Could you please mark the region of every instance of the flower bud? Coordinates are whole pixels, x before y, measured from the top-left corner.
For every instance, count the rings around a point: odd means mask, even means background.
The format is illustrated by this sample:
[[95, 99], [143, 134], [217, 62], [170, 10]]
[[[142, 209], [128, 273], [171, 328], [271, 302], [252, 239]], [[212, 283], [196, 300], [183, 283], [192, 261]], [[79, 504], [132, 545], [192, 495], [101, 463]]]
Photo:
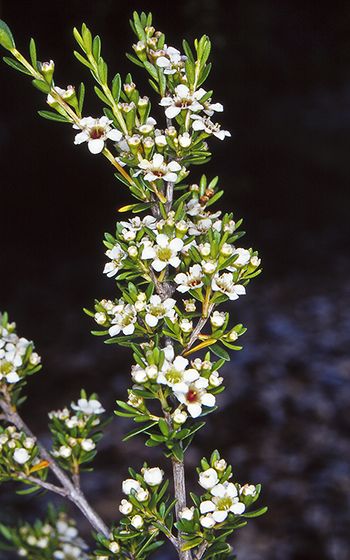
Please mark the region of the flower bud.
[[113, 541], [109, 543], [108, 549], [114, 554], [119, 552], [120, 550], [120, 546], [117, 541]]
[[219, 482], [217, 472], [212, 468], [210, 468], [200, 473], [199, 478], [199, 483], [203, 488], [208, 490], [212, 488]]
[[101, 312], [97, 312], [94, 316], [94, 318], [97, 324], [101, 325], [105, 324], [106, 320], [106, 316], [105, 314]]
[[181, 135], [178, 138], [180, 146], [183, 148], [187, 148], [191, 145], [192, 141], [192, 138], [188, 132], [186, 132]]
[[25, 448], [17, 448], [14, 453], [13, 456], [13, 460], [17, 463], [21, 465], [22, 465], [28, 462], [30, 458], [30, 456], [28, 452]]
[[217, 471], [221, 472], [225, 471], [225, 470], [227, 466], [227, 462], [223, 459], [219, 459], [214, 462], [214, 467]]
[[139, 40], [137, 44], [133, 44], [132, 46], [136, 54], [141, 61], [146, 61], [147, 59], [146, 50], [146, 46], [144, 42]]
[[190, 508], [186, 507], [182, 509], [179, 513], [179, 515], [180, 519], [184, 519], [190, 521], [193, 519], [194, 513], [194, 508], [193, 506]]
[[196, 304], [194, 299], [191, 299], [187, 300], [183, 300], [185, 311], [189, 313], [194, 313], [196, 310]]
[[144, 522], [141, 516], [139, 515], [135, 515], [131, 520], [131, 524], [135, 529], [139, 529], [143, 527]]
[[221, 248], [220, 252], [224, 257], [228, 257], [232, 255], [234, 250], [231, 244], [224, 243]]
[[40, 69], [43, 76], [48, 84], [51, 84], [54, 71], [55, 67], [55, 64], [53, 60], [48, 61], [50, 62], [45, 62], [40, 65]]
[[137, 493], [135, 497], [139, 502], [143, 502], [147, 501], [149, 497], [149, 493], [147, 490], [143, 489], [142, 489], [138, 492]]
[[229, 341], [233, 342], [237, 340], [238, 339], [238, 335], [236, 331], [234, 330], [233, 330], [229, 333], [228, 333], [227, 337]]
[[176, 409], [173, 414], [173, 419], [174, 423], [181, 425], [185, 423], [188, 417], [188, 416], [187, 412]]
[[154, 365], [150, 365], [145, 368], [146, 373], [148, 378], [152, 380], [156, 378], [158, 375], [158, 368]]
[[205, 257], [205, 256], [209, 256], [211, 252], [211, 247], [209, 243], [202, 243], [204, 244], [200, 244], [198, 247], [200, 254]]
[[224, 312], [214, 311], [210, 318], [210, 321], [213, 327], [218, 328], [222, 327], [225, 322], [226, 316], [226, 315]]
[[156, 467], [152, 467], [154, 468], [147, 468], [143, 469], [143, 477], [146, 483], [150, 486], [156, 486], [160, 484], [162, 482], [163, 478], [163, 472], [160, 468]]
[[212, 373], [209, 378], [209, 384], [213, 387], [217, 387], [221, 385], [223, 381], [223, 377], [220, 377], [217, 371], [216, 371]]
[[217, 267], [217, 263], [212, 261], [203, 261], [201, 264], [203, 271], [206, 274], [212, 274], [216, 271]]
[[136, 258], [138, 255], [138, 250], [136, 246], [129, 246], [127, 252], [128, 250], [128, 255], [132, 258]]
[[190, 333], [193, 329], [193, 322], [186, 318], [184, 318], [179, 321], [179, 326], [181, 330], [185, 333]]
[[124, 515], [129, 515], [132, 511], [133, 507], [131, 503], [127, 500], [126, 499], [122, 499], [119, 507], [119, 511]]

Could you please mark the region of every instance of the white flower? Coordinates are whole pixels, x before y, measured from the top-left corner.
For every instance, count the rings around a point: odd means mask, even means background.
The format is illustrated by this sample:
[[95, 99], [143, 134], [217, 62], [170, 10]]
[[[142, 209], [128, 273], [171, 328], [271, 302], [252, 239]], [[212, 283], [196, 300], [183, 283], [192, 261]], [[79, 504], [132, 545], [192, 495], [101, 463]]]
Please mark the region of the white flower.
[[76, 136], [74, 142], [76, 144], [80, 144], [84, 142], [88, 142], [89, 151], [94, 154], [97, 154], [102, 152], [105, 146], [105, 141], [108, 139], [117, 142], [121, 140], [122, 134], [119, 130], [111, 128], [110, 124], [114, 121], [104, 116], [100, 118], [87, 117], [80, 119], [79, 124], [73, 125], [73, 128], [82, 130]]
[[145, 468], [143, 471], [143, 477], [146, 483], [150, 486], [156, 486], [160, 484], [162, 482], [164, 473], [161, 469], [157, 467], [152, 467], [154, 468]]
[[224, 109], [222, 104], [220, 103], [212, 103], [208, 101], [204, 103], [204, 113], [210, 117], [215, 113], [213, 112], [223, 112]]
[[25, 437], [24, 444], [23, 442], [25, 448], [28, 449], [32, 449], [34, 447], [35, 443], [35, 442], [34, 438], [28, 437], [26, 439]]
[[250, 261], [251, 257], [250, 251], [242, 248], [238, 248], [234, 250], [233, 255], [238, 255], [238, 256], [235, 260], [232, 265], [233, 270], [237, 269], [234, 267], [239, 266], [239, 267], [247, 265]]
[[206, 218], [202, 218], [195, 223], [190, 223], [190, 226], [188, 231], [189, 235], [193, 235], [197, 236], [205, 234], [212, 228], [213, 223], [211, 218], [209, 217], [204, 217]]
[[72, 453], [72, 449], [69, 447], [64, 445], [60, 447], [58, 453], [60, 457], [64, 458], [68, 458], [70, 457]]
[[173, 392], [181, 404], [185, 404], [190, 415], [194, 418], [198, 417], [202, 412], [202, 406], [213, 407], [215, 404], [215, 396], [207, 392], [204, 388], [208, 386], [208, 380], [200, 376], [198, 379], [186, 387], [181, 386], [181, 390], [177, 389]]
[[196, 302], [194, 299], [191, 299], [187, 300], [183, 300], [184, 308], [185, 306], [185, 311], [189, 313], [194, 313], [196, 310]]
[[186, 56], [181, 55], [180, 51], [175, 48], [170, 46], [164, 45], [161, 56], [158, 56], [156, 60], [156, 65], [161, 68], [163, 68], [165, 74], [173, 74], [177, 71], [181, 71], [182, 65], [183, 67], [182, 61], [186, 59]]
[[187, 318], [182, 318], [179, 322], [179, 326], [181, 330], [185, 333], [189, 333], [192, 332], [193, 328], [193, 322]]
[[41, 359], [39, 355], [35, 352], [33, 352], [30, 356], [29, 361], [31, 365], [38, 365], [41, 361]]
[[122, 261], [125, 259], [126, 255], [125, 251], [121, 247], [118, 243], [113, 248], [106, 251], [106, 256], [111, 259], [111, 262], [107, 263], [106, 264], [103, 271], [109, 277], [113, 277], [120, 269], [122, 265]]
[[211, 468], [208, 469], [200, 473], [199, 478], [199, 483], [204, 489], [208, 490], [214, 487], [218, 483], [219, 479], [218, 480], [218, 475], [215, 469]]
[[133, 479], [127, 479], [123, 481], [122, 486], [122, 490], [124, 494], [129, 495], [134, 491], [136, 493], [141, 490], [141, 486], [139, 482], [137, 480]]
[[88, 400], [84, 398], [80, 398], [77, 403], [78, 404], [72, 403], [71, 404], [72, 409], [77, 411], [82, 412], [88, 415], [92, 415], [93, 414], [98, 415], [104, 413], [105, 411], [100, 402], [96, 399], [90, 399]]
[[135, 234], [139, 231], [144, 227], [146, 227], [152, 230], [156, 229], [157, 219], [150, 215], [146, 215], [142, 220], [139, 216], [134, 217], [127, 221], [121, 221], [120, 224], [124, 227], [123, 231], [128, 230], [134, 234]]
[[161, 106], [166, 107], [165, 113], [166, 117], [170, 119], [174, 118], [179, 115], [182, 110], [188, 110], [195, 112], [203, 109], [203, 105], [199, 102], [201, 98], [205, 95], [206, 91], [202, 88], [201, 88], [193, 93], [191, 93], [188, 87], [183, 84], [181, 84], [175, 87], [175, 93], [173, 97], [167, 96], [161, 99], [160, 104]]
[[135, 515], [131, 520], [131, 525], [136, 529], [141, 529], [144, 523], [142, 517], [139, 515]]
[[186, 507], [182, 509], [179, 513], [179, 515], [180, 519], [184, 519], [190, 521], [193, 519], [194, 513], [194, 506], [193, 506], [190, 508]]
[[83, 439], [81, 442], [81, 447], [84, 451], [89, 452], [93, 450], [96, 446], [92, 439], [88, 439]]
[[219, 139], [223, 140], [227, 137], [231, 136], [230, 132], [226, 130], [221, 130], [219, 123], [213, 123], [209, 117], [203, 117], [199, 115], [191, 115], [191, 119], [193, 119], [192, 126], [193, 130], [198, 131], [203, 131], [209, 135], [213, 135]]
[[225, 470], [227, 466], [227, 462], [223, 459], [218, 459], [220, 460], [216, 460], [214, 464], [214, 468], [218, 471], [221, 472], [225, 471]]
[[173, 414], [173, 419], [174, 423], [181, 425], [185, 423], [188, 417], [187, 413], [184, 411], [179, 410], [181, 409], [176, 409]]
[[135, 497], [139, 502], [143, 502], [147, 501], [149, 497], [149, 491], [142, 488], [139, 492], [138, 491]]
[[[56, 85], [53, 89], [58, 95], [64, 99], [70, 98], [75, 91], [75, 88], [72, 86], [68, 86], [66, 90]], [[57, 102], [51, 94], [48, 94], [47, 99], [47, 103], [51, 106], [55, 104]], [[53, 63], [53, 61], [49, 61], [51, 62], [46, 64], [52, 65], [49, 63]], [[49, 70], [48, 66], [46, 68]], [[45, 62], [43, 65], [44, 66]]]
[[211, 323], [213, 327], [217, 328], [222, 327], [225, 322], [226, 316], [226, 315], [224, 312], [214, 311], [210, 318]]
[[186, 132], [181, 135], [179, 135], [178, 139], [179, 143], [182, 148], [187, 148], [190, 146], [192, 142], [192, 138], [188, 132]]
[[190, 267], [188, 273], [179, 273], [175, 276], [174, 280], [177, 285], [178, 283], [177, 289], [179, 292], [184, 293], [190, 290], [199, 288], [203, 286], [203, 273], [202, 268], [198, 263]]
[[174, 389], [174, 392], [178, 391], [186, 393], [188, 389], [189, 384], [199, 379], [199, 373], [194, 369], [186, 369], [190, 360], [178, 355], [176, 358], [171, 361], [165, 360], [162, 370], [158, 375], [157, 382], [161, 384], [165, 384]]
[[131, 512], [133, 508], [133, 506], [128, 500], [124, 499], [122, 499], [119, 507], [119, 511], [124, 515], [129, 515]]
[[204, 528], [209, 529], [213, 528], [215, 525], [215, 521], [213, 518], [212, 514], [208, 514], [210, 515], [202, 516], [200, 519], [200, 523]]
[[256, 485], [246, 484], [240, 488], [240, 494], [242, 494], [245, 496], [255, 496], [256, 492]]
[[245, 505], [239, 501], [237, 490], [234, 484], [229, 482], [223, 482], [225, 483], [215, 485], [210, 491], [213, 497], [212, 500], [207, 500], [200, 505], [201, 513], [211, 512], [215, 522], [220, 523], [225, 520], [230, 512], [240, 516], [245, 510]]
[[110, 541], [108, 548], [111, 552], [115, 554], [119, 552], [120, 550], [120, 546], [118, 542], [114, 541], [112, 541], [111, 543]]
[[150, 299], [149, 303], [146, 307], [147, 314], [146, 312], [145, 320], [148, 326], [153, 327], [157, 325], [159, 320], [168, 317], [173, 320], [175, 313], [174, 307], [176, 303], [176, 299], [168, 298], [162, 301], [159, 295], [153, 295]]
[[129, 304], [120, 303], [113, 308], [113, 312], [114, 316], [112, 320], [112, 325], [109, 329], [109, 335], [112, 337], [119, 334], [121, 332], [125, 335], [130, 335], [134, 333], [135, 327], [135, 323], [137, 319], [136, 311], [133, 305]]
[[14, 452], [13, 457], [14, 461], [21, 465], [22, 465], [28, 462], [30, 458], [30, 456], [28, 452], [25, 448], [17, 448]]
[[20, 379], [20, 378], [16, 371], [12, 371], [5, 376], [8, 383], [12, 384], [17, 383]]
[[178, 254], [182, 249], [184, 244], [182, 240], [176, 237], [170, 240], [168, 236], [164, 234], [158, 234], [156, 238], [156, 244], [152, 245], [145, 245], [140, 258], [145, 260], [152, 259], [152, 267], [158, 272], [162, 271], [168, 264], [176, 268], [179, 266], [181, 262]]
[[209, 385], [212, 387], [217, 387], [221, 385], [223, 381], [223, 377], [220, 377], [218, 372], [217, 371], [213, 371], [215, 372], [212, 372], [209, 378]]
[[173, 160], [167, 163], [164, 162], [164, 155], [157, 153], [155, 153], [152, 160], [142, 159], [138, 165], [138, 167], [141, 169], [135, 173], [135, 177], [139, 175], [143, 170], [144, 174], [144, 180], [149, 181], [155, 181], [161, 179], [167, 182], [175, 183], [177, 180], [177, 174], [181, 169], [181, 165], [177, 162]]
[[244, 286], [238, 284], [234, 284], [233, 277], [232, 273], [223, 273], [222, 275], [216, 274], [212, 280], [212, 287], [213, 291], [219, 291], [227, 296], [231, 300], [236, 300], [241, 295], [245, 295], [246, 291]]

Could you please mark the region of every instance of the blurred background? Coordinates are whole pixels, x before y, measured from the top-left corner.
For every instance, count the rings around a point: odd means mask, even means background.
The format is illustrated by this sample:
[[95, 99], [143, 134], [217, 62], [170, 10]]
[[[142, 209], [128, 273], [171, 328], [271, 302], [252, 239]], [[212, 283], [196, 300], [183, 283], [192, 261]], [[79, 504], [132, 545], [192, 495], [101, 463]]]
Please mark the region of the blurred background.
[[[156, 28], [166, 32], [168, 44], [179, 47], [183, 36], [191, 40], [205, 32], [212, 38], [214, 68], [206, 85], [226, 107], [221, 121], [232, 133], [232, 140], [210, 142], [215, 156], [206, 168], [192, 169], [193, 183], [205, 171], [209, 177], [219, 174], [226, 193], [220, 208], [233, 209], [236, 218], [244, 217], [247, 234], [242, 245], [260, 250], [265, 273], [249, 285], [248, 294], [232, 307], [235, 319], [248, 327], [242, 352], [234, 354], [225, 372], [227, 390], [220, 398], [220, 411], [212, 416], [188, 453], [189, 485], [196, 489], [194, 468], [202, 455], [217, 446], [232, 464], [238, 480], [264, 484], [261, 502], [270, 506], [269, 514], [248, 524], [232, 541], [239, 559], [252, 560], [348, 560], [350, 556], [349, 528], [349, 489], [350, 305], [348, 232], [350, 193], [350, 6], [348, 2], [247, 1], [195, 0], [126, 2], [73, 0], [52, 2], [2, 0], [0, 15], [11, 26], [20, 49], [26, 49], [31, 35], [36, 38], [41, 60], [55, 59], [57, 84], [93, 83], [71, 53], [74, 46], [71, 29], [84, 21], [103, 38], [103, 51], [111, 72], [131, 70], [140, 90], [148, 88], [143, 72], [124, 59], [134, 39], [127, 23], [133, 9], [153, 10]], [[117, 397], [125, 397], [130, 367], [130, 352], [108, 345], [88, 334], [93, 325], [81, 310], [83, 306], [91, 307], [94, 299], [113, 296], [113, 282], [102, 275], [104, 262], [103, 231], [113, 231], [118, 207], [130, 200], [124, 186], [118, 185], [103, 158], [91, 156], [85, 147], [73, 146], [73, 131], [61, 124], [44, 121], [35, 112], [45, 107], [43, 96], [23, 77], [2, 64], [0, 68], [0, 270], [0, 309], [7, 309], [22, 335], [35, 340], [45, 369], [30, 381], [28, 401], [22, 409], [27, 421], [45, 439], [46, 412], [75, 400], [81, 387], [97, 391], [110, 412]], [[121, 438], [127, 427], [120, 419], [109, 427], [92, 475], [86, 475], [83, 484], [100, 513], [110, 522], [116, 519], [122, 479], [132, 456], [135, 469], [150, 455], [139, 438], [123, 444]], [[13, 497], [7, 485], [0, 488], [0, 515], [3, 520], [20, 515], [30, 518], [43, 512], [45, 499]], [[100, 115], [99, 101], [90, 93], [86, 106], [87, 114]], [[150, 461], [168, 468], [158, 451]], [[80, 518], [83, 532], [89, 529]]]

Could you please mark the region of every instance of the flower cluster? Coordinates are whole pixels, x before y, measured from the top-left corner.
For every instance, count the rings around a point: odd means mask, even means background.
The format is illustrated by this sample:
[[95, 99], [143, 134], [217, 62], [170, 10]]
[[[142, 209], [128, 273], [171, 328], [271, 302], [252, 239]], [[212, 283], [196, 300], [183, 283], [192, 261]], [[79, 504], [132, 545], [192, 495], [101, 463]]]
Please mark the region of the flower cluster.
[[92, 461], [96, 453], [96, 445], [101, 436], [101, 432], [96, 429], [101, 430], [101, 416], [105, 411], [95, 395], [88, 398], [83, 390], [77, 403], [71, 403], [71, 407], [49, 413], [50, 425], [49, 423], [50, 430], [53, 436], [53, 448], [52, 455], [57, 458], [60, 464], [66, 469], [76, 474], [79, 472], [81, 465]]
[[62, 511], [57, 511], [50, 505], [48, 514], [43, 521], [38, 520], [32, 525], [27, 523], [11, 528], [0, 525], [0, 531], [7, 540], [9, 548], [16, 552], [19, 557], [38, 560], [46, 560], [51, 557], [54, 560], [88, 560], [90, 557], [87, 552], [87, 544], [78, 536], [78, 532], [75, 522]]
[[4, 428], [0, 425], [0, 481], [5, 481], [13, 479], [21, 480], [35, 472], [42, 477], [45, 477], [47, 469], [48, 463], [40, 459], [40, 453], [35, 441], [32, 437], [28, 437], [24, 432], [18, 431], [15, 427], [11, 425]]
[[9, 386], [14, 385], [23, 380], [26, 376], [34, 373], [40, 369], [40, 357], [34, 350], [34, 346], [32, 342], [23, 337], [19, 337], [16, 332], [16, 323], [9, 323], [7, 314], [0, 314], [0, 393], [2, 385]]
[[228, 521], [236, 516], [244, 514], [247, 506], [251, 505], [258, 497], [260, 488], [253, 485], [247, 485], [242, 486], [237, 483], [231, 482], [232, 474], [232, 468], [228, 466], [225, 460], [221, 459], [217, 451], [214, 451], [209, 462], [205, 459], [202, 460], [201, 465], [202, 469], [199, 473], [199, 485], [207, 492], [200, 498], [199, 509], [201, 515], [199, 521], [202, 527], [207, 530], [221, 528], [223, 522]]
[[[136, 473], [133, 469], [129, 469], [130, 478], [125, 479], [122, 483], [122, 492], [126, 497], [122, 499], [119, 508], [122, 518], [119, 527], [112, 531], [109, 540], [101, 536], [97, 539], [104, 550], [95, 551], [96, 559], [100, 560], [104, 560], [108, 558], [112, 555], [118, 557], [123, 557], [128, 543], [133, 542], [134, 550], [138, 548], [142, 550], [151, 534], [154, 540], [164, 522], [164, 508], [168, 498], [164, 496], [168, 486], [168, 482], [163, 482], [164, 475], [163, 470], [158, 467], [149, 467], [145, 464], [140, 473]], [[164, 506], [158, 507], [161, 498]], [[164, 523], [164, 530], [167, 530]]]

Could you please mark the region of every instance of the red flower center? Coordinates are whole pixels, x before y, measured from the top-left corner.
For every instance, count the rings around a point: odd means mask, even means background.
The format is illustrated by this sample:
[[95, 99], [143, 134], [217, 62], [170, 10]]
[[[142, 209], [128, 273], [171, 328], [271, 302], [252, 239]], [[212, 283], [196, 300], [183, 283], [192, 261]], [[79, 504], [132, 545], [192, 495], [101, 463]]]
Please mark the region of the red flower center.
[[191, 389], [190, 389], [187, 394], [186, 397], [187, 401], [190, 403], [196, 402], [197, 398], [197, 392], [195, 390]]
[[104, 129], [105, 128], [96, 126], [97, 127], [92, 128], [90, 132], [90, 138], [93, 139], [97, 139], [101, 138], [104, 134]]

